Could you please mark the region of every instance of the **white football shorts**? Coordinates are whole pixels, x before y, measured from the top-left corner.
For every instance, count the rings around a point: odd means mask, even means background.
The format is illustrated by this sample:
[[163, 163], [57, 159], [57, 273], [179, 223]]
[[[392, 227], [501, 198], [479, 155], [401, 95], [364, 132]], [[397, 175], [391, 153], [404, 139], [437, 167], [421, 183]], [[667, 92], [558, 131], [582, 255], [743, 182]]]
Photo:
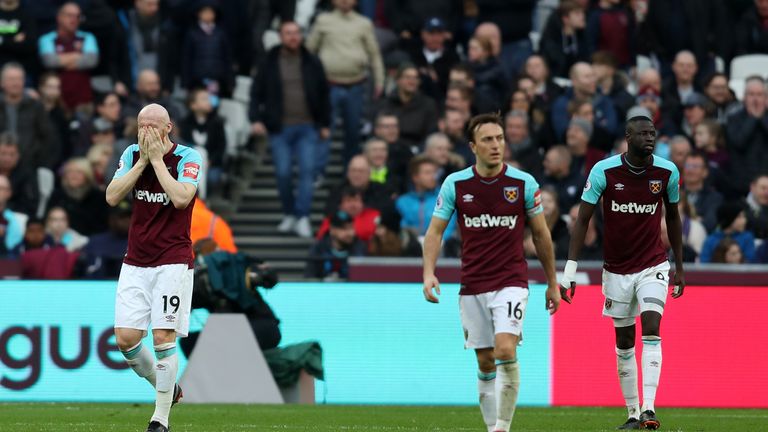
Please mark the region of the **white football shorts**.
[[522, 327], [529, 293], [528, 289], [520, 287], [507, 287], [500, 290], [474, 295], [460, 295], [459, 301], [460, 313], [465, 339], [465, 348], [478, 349], [495, 347], [495, 334], [506, 333], [522, 336]]
[[602, 279], [602, 291], [605, 297], [603, 315], [615, 318], [630, 318], [638, 316], [642, 312], [653, 311], [663, 314], [665, 303], [667, 298], [670, 266], [666, 261], [660, 264], [637, 273], [629, 274], [616, 274], [603, 270]]
[[193, 286], [193, 270], [186, 264], [171, 264], [154, 267], [138, 267], [123, 263], [118, 282], [115, 306], [115, 328], [129, 328], [143, 330], [145, 334], [149, 325], [154, 329], [164, 329], [175, 330], [179, 337], [186, 337], [188, 333]]

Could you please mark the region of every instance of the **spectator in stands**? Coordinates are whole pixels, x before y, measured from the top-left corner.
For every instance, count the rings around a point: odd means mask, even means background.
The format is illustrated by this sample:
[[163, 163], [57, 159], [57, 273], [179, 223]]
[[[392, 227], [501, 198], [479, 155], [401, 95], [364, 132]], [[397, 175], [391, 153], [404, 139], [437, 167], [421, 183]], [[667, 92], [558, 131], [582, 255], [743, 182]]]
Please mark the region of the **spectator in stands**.
[[446, 95], [445, 106], [446, 110], [449, 109], [459, 111], [461, 115], [469, 119], [472, 115], [473, 111], [472, 103], [473, 97], [471, 89], [465, 85], [459, 83], [455, 83], [452, 81], [448, 88]]
[[594, 165], [606, 156], [606, 152], [589, 145], [593, 132], [592, 124], [583, 119], [577, 118], [573, 118], [566, 132], [566, 145], [571, 155], [571, 169], [574, 173], [578, 173], [585, 178], [589, 173]]
[[686, 192], [687, 199], [694, 208], [708, 232], [712, 232], [716, 228], [717, 222], [717, 210], [723, 202], [723, 197], [720, 193], [710, 186], [708, 181], [709, 173], [709, 167], [705, 156], [697, 152], [689, 154], [685, 159], [684, 168], [682, 172], [683, 182], [683, 187]]
[[[342, 188], [340, 192], [341, 198], [338, 206], [338, 210], [346, 213], [353, 219], [356, 237], [362, 241], [367, 243], [373, 235], [376, 227], [376, 220], [380, 214], [379, 210], [364, 206], [362, 191], [353, 187], [347, 186]], [[328, 215], [321, 223], [316, 236], [319, 241], [327, 232], [332, 215]], [[391, 206], [386, 207], [391, 209]]]
[[[562, 217], [558, 204], [557, 192], [552, 187], [545, 187], [541, 189], [541, 198], [544, 216], [550, 231], [555, 252], [556, 259], [567, 259], [569, 246], [569, 235], [567, 223]], [[524, 249], [527, 257], [536, 257], [536, 250], [532, 238], [530, 230], [526, 229], [524, 241]]]
[[[549, 107], [553, 102], [563, 91], [561, 87], [555, 83], [551, 76], [549, 68], [543, 56], [535, 54], [528, 58], [525, 64], [524, 75], [532, 80], [534, 84], [534, 93], [529, 96], [534, 96], [533, 102], [536, 106], [540, 105]], [[521, 88], [520, 81], [523, 77], [518, 78], [518, 89]]]
[[17, 247], [18, 254], [21, 258], [22, 278], [43, 280], [47, 279], [54, 280], [67, 279], [72, 278], [78, 256], [78, 252], [69, 252], [64, 246], [54, 244], [53, 240], [45, 231], [43, 221], [39, 219], [30, 219], [27, 223], [24, 242]]
[[[88, 152], [90, 147], [94, 144], [94, 135], [100, 133], [105, 135], [108, 131], [113, 139], [109, 140], [109, 144], [118, 139], [123, 139], [130, 134], [126, 132], [132, 129], [126, 126], [125, 118], [121, 115], [122, 107], [118, 94], [114, 92], [109, 92], [105, 93], [96, 93], [95, 100], [96, 112], [92, 120], [84, 121], [81, 122], [80, 135], [73, 151], [75, 156], [83, 156]], [[127, 145], [119, 151], [118, 158]], [[135, 125], [135, 121], [130, 121], [130, 125]]]
[[672, 137], [669, 144], [670, 154], [669, 158], [677, 167], [680, 173], [683, 173], [685, 169], [685, 162], [687, 157], [692, 151], [692, 147], [690, 141], [684, 136], [679, 135]]
[[695, 79], [698, 70], [698, 66], [696, 58], [690, 51], [681, 51], [675, 57], [672, 67], [673, 75], [664, 81], [662, 87], [663, 112], [677, 125], [681, 124], [683, 119], [683, 103], [694, 93], [703, 91]]
[[[422, 0], [388, 0], [382, 5], [386, 18], [389, 22], [392, 30], [406, 43], [417, 37], [423, 23], [432, 17], [440, 17], [445, 31], [455, 34], [459, 31], [463, 8], [461, 0], [434, 0], [426, 2]], [[361, 1], [361, 6], [366, 1]]]
[[765, 108], [768, 101], [766, 93], [765, 82], [761, 77], [753, 76], [746, 80], [744, 100], [742, 109], [729, 116], [726, 126], [727, 147], [731, 162], [730, 178], [733, 182], [734, 192], [743, 195], [747, 193], [751, 181], [768, 166], [768, 113]]
[[585, 121], [590, 125], [591, 131], [589, 142], [590, 147], [605, 153], [610, 151], [613, 147], [616, 137], [604, 128], [599, 126], [594, 126], [594, 121], [595, 117], [594, 110], [591, 99], [574, 98], [569, 102], [568, 111], [572, 121], [577, 119]]
[[[381, 95], [384, 82], [384, 68], [372, 24], [369, 20], [354, 11], [355, 0], [333, 0], [334, 10], [328, 13], [323, 13], [318, 16], [307, 40], [307, 48], [321, 58], [330, 86], [331, 112], [332, 126], [338, 117], [342, 117], [344, 125], [344, 142], [343, 161], [346, 165], [355, 154], [359, 153], [360, 130], [363, 107], [363, 96], [368, 69], [372, 69], [373, 75], [374, 100]], [[317, 171], [320, 175], [324, 172], [328, 157], [328, 149], [326, 145], [316, 157]], [[405, 134], [406, 127], [401, 123], [401, 133]]]
[[542, 185], [547, 186], [551, 186], [557, 193], [559, 199], [558, 206], [561, 208], [569, 208], [579, 203], [582, 189], [586, 178], [577, 171], [571, 169], [571, 164], [572, 158], [571, 153], [567, 147], [563, 145], [555, 145], [546, 152], [543, 163], [543, 171], [544, 177], [542, 181]]
[[49, 248], [55, 246], [53, 238], [46, 233], [44, 221], [34, 217], [27, 218], [22, 241], [15, 247], [11, 253], [12, 256], [19, 257], [29, 251], [37, 249]]
[[573, 65], [570, 75], [572, 87], [556, 99], [553, 105], [551, 114], [553, 129], [558, 140], [563, 138], [569, 123], [568, 104], [573, 98], [584, 98], [592, 100], [595, 115], [594, 126], [599, 126], [612, 134], [616, 133], [618, 124], [615, 109], [610, 99], [602, 95], [596, 86], [595, 74], [592, 66], [587, 63], [580, 62]]
[[208, 208], [203, 200], [196, 196], [191, 221], [190, 236], [193, 246], [199, 241], [205, 239], [209, 239], [213, 241], [218, 249], [232, 253], [238, 253], [231, 229], [227, 222]]
[[161, 105], [166, 108], [172, 121], [179, 122], [184, 116], [183, 108], [172, 99], [163, 94], [160, 77], [156, 71], [149, 69], [144, 69], [139, 72], [136, 82], [136, 93], [130, 96], [124, 107], [124, 116], [128, 118], [135, 118], [144, 106], [154, 103]]
[[692, 140], [697, 127], [707, 116], [709, 112], [714, 111], [710, 103], [701, 93], [693, 93], [687, 96], [683, 104], [683, 118], [680, 127], [680, 131], [686, 135], [686, 137]]
[[677, 127], [671, 119], [667, 118], [662, 110], [662, 100], [659, 91], [650, 85], [645, 85], [639, 89], [636, 99], [637, 106], [643, 107], [649, 111], [653, 122], [659, 137], [669, 137], [677, 133]]
[[7, 23], [2, 32], [2, 41], [0, 41], [0, 66], [10, 62], [19, 62], [29, 73], [34, 73], [37, 69], [37, 49], [36, 45], [37, 37], [36, 25], [28, 10], [20, 5], [20, 0], [2, 0], [0, 4], [0, 22]]
[[529, 35], [533, 29], [533, 16], [536, 0], [507, 1], [487, 0], [477, 0], [478, 14], [477, 18], [478, 22], [491, 22], [496, 24], [501, 31], [501, 51], [499, 58], [506, 74], [510, 80], [519, 72], [528, 57], [534, 52]]
[[595, 74], [597, 85], [600, 89], [602, 94], [608, 97], [614, 105], [618, 119], [624, 119], [628, 110], [633, 106], [635, 101], [633, 96], [626, 90], [628, 82], [625, 75], [617, 71], [618, 64], [616, 59], [612, 53], [605, 51], [597, 51], [592, 56], [592, 63]]
[[73, 131], [70, 125], [71, 117], [61, 99], [61, 79], [54, 73], [49, 72], [42, 75], [39, 80], [38, 92], [40, 96], [40, 101], [47, 115], [52, 137], [52, 142], [58, 142], [60, 148], [59, 154], [52, 166], [53, 167], [58, 167], [62, 161], [71, 157], [73, 149]]
[[636, 34], [634, 14], [627, 3], [620, 0], [600, 0], [589, 12], [586, 26], [587, 42], [592, 50], [609, 53], [615, 61], [614, 67], [627, 70], [635, 64], [637, 39]]
[[366, 249], [365, 243], [356, 238], [354, 224], [351, 216], [342, 211], [336, 211], [330, 219], [328, 232], [313, 245], [309, 252], [308, 261], [304, 276], [312, 278], [320, 278], [328, 280], [346, 279], [349, 275], [349, 269], [347, 258], [351, 256], [364, 256]]
[[57, 71], [61, 80], [62, 98], [66, 106], [70, 109], [75, 110], [92, 102], [93, 96], [91, 85], [91, 72], [99, 63], [99, 51], [96, 39], [92, 33], [85, 32], [78, 29], [81, 21], [81, 10], [77, 3], [69, 2], [60, 7], [56, 18], [57, 24], [56, 30], [45, 34], [40, 37], [38, 44], [38, 50], [42, 64], [46, 69]]
[[206, 178], [209, 189], [219, 184], [223, 173], [225, 152], [228, 145], [224, 126], [225, 120], [216, 113], [211, 102], [211, 95], [206, 89], [198, 88], [189, 91], [187, 102], [188, 114], [181, 122], [179, 126], [181, 137], [187, 144], [205, 149], [209, 159], [205, 162], [206, 172]]
[[718, 229], [707, 237], [704, 243], [700, 257], [700, 262], [705, 263], [712, 262], [713, 253], [719, 243], [725, 238], [730, 238], [737, 242], [743, 252], [746, 262], [753, 262], [755, 254], [755, 239], [754, 234], [746, 229], [747, 220], [745, 214], [743, 205], [739, 202], [725, 202], [717, 209]]
[[71, 228], [69, 225], [69, 218], [66, 210], [60, 207], [52, 207], [48, 212], [45, 223], [45, 231], [51, 238], [54, 244], [64, 246], [67, 251], [71, 252], [80, 250], [88, 243], [89, 239]]
[[640, 89], [647, 87], [653, 88], [660, 96], [662, 89], [662, 81], [660, 73], [656, 69], [652, 68], [647, 68], [639, 73], [637, 87]]
[[17, 139], [15, 135], [9, 132], [5, 132], [0, 135], [0, 174], [6, 177], [10, 182], [13, 195], [7, 203], [9, 207], [16, 211], [32, 216], [36, 215], [38, 208], [40, 197], [36, 170], [30, 168], [19, 163], [20, 157]]
[[436, 174], [438, 184], [442, 184], [447, 176], [466, 167], [466, 161], [460, 156], [450, 151], [451, 146], [449, 138], [445, 134], [437, 132], [428, 136], [426, 140], [423, 155], [427, 157], [436, 163], [438, 167]]
[[385, 257], [420, 257], [422, 254], [422, 249], [416, 234], [409, 230], [405, 229], [401, 229], [401, 218], [399, 213], [395, 209], [390, 209], [383, 212], [378, 219], [376, 229], [374, 235], [369, 243], [368, 256]]
[[438, 116], [435, 101], [419, 92], [419, 72], [413, 64], [405, 63], [398, 70], [396, 91], [391, 95], [382, 101], [380, 109], [397, 115], [399, 121], [400, 137], [405, 144], [411, 146], [420, 146], [426, 136], [437, 129]]
[[62, 169], [63, 173], [60, 186], [54, 192], [49, 202], [49, 208], [59, 206], [65, 209], [70, 216], [72, 228], [81, 233], [88, 236], [106, 230], [108, 209], [104, 193], [96, 187], [93, 170], [87, 158], [74, 158], [66, 162]]
[[451, 143], [451, 147], [452, 151], [464, 158], [466, 165], [474, 165], [475, 161], [475, 157], [469, 145], [466, 135], [466, 124], [469, 118], [465, 117], [463, 113], [457, 110], [451, 109], [446, 109], [438, 124], [440, 132], [444, 133], [449, 139]]
[[[597, 228], [596, 223], [597, 217], [592, 217], [589, 222], [585, 236], [584, 246], [583, 247], [580, 254], [580, 259], [588, 261], [601, 261], [603, 256], [603, 250], [601, 234]], [[578, 215], [580, 204], [577, 203], [570, 207], [568, 227], [570, 235], [573, 236], [573, 231]]]
[[[411, 60], [419, 69], [423, 86], [429, 89], [426, 93], [435, 100], [442, 100], [447, 89], [450, 68], [461, 61], [455, 49], [451, 49], [446, 42], [451, 35], [448, 31], [444, 20], [436, 16], [428, 19], [421, 28], [421, 43], [412, 44], [409, 55]], [[397, 14], [402, 17], [402, 10]]]
[[366, 158], [371, 168], [371, 173], [370, 182], [382, 184], [391, 194], [399, 194], [403, 187], [402, 183], [404, 179], [400, 177], [392, 170], [388, 155], [388, 144], [383, 140], [375, 137], [366, 141], [363, 148], [363, 154]]
[[[699, 217], [696, 211], [687, 198], [687, 192], [683, 190], [680, 194], [680, 199], [678, 204], [682, 225], [682, 232], [684, 251], [684, 261], [686, 256], [686, 248], [690, 254], [694, 256], [689, 256], [687, 262], [695, 262], [700, 254], [705, 240], [707, 236], [707, 231], [703, 224], [699, 221]], [[666, 228], [666, 222], [663, 222], [663, 223]]]
[[755, 263], [764, 263], [762, 264], [768, 263], [768, 242], [763, 242], [762, 244], [756, 251]]
[[734, 55], [757, 54], [768, 54], [768, 30], [764, 24], [768, 18], [768, 2], [761, 0], [754, 0], [753, 4], [744, 12], [735, 28], [734, 47]]
[[8, 206], [8, 204], [13, 194], [12, 187], [8, 177], [0, 173], [0, 256], [7, 256], [23, 241], [27, 217], [13, 212]]
[[371, 172], [371, 168], [365, 156], [361, 155], [356, 155], [350, 161], [347, 167], [346, 177], [343, 183], [332, 190], [326, 203], [325, 214], [330, 215], [334, 214], [337, 210], [342, 197], [340, 192], [347, 187], [351, 187], [361, 191], [363, 195], [363, 203], [367, 207], [381, 210], [393, 204], [391, 196], [383, 185], [376, 183], [370, 182]]
[[[121, 136], [117, 136], [112, 122], [108, 121], [101, 117], [97, 117], [92, 121], [90, 141], [91, 141], [91, 147], [85, 155], [93, 162], [92, 156], [101, 155], [108, 157], [106, 165], [101, 168], [99, 173], [94, 173], [97, 181], [101, 186], [106, 187], [105, 183], [109, 181], [117, 170], [120, 158], [126, 148], [131, 145], [131, 141]], [[93, 153], [95, 147], [101, 147], [100, 153]]]
[[395, 175], [401, 179], [406, 178], [408, 164], [413, 156], [414, 152], [418, 150], [407, 145], [400, 141], [399, 130], [399, 120], [395, 114], [387, 112], [380, 112], [376, 117], [374, 125], [374, 136], [381, 139], [387, 143], [387, 147], [389, 167]]
[[5, 64], [0, 72], [0, 88], [2, 88], [2, 98], [0, 102], [0, 130], [15, 134], [18, 138], [18, 145], [21, 155], [21, 164], [31, 169], [41, 166], [51, 167], [56, 163], [58, 156], [58, 147], [53, 137], [47, 115], [41, 103], [27, 96], [24, 91], [25, 74], [23, 68], [17, 63], [12, 62]]
[[234, 87], [233, 55], [231, 44], [228, 38], [226, 31], [217, 24], [218, 6], [214, 0], [203, 0], [198, 3], [198, 8], [196, 13], [197, 21], [187, 32], [182, 49], [181, 83], [184, 88], [189, 89], [197, 87], [204, 87], [213, 95], [219, 97], [227, 97], [231, 94]]
[[[252, 122], [252, 132], [257, 135], [269, 134], [282, 208], [284, 216], [278, 228], [279, 232], [285, 233], [293, 231], [301, 237], [308, 238], [312, 236], [309, 216], [314, 188], [312, 184], [321, 171], [317, 171], [317, 162], [330, 134], [329, 130], [332, 120], [328, 86], [321, 61], [303, 46], [300, 27], [294, 22], [284, 22], [280, 28], [281, 44], [271, 49], [258, 69], [258, 73], [252, 86], [249, 116]], [[294, 197], [292, 160], [295, 156], [297, 162], [299, 178], [297, 193]]]
[[758, 239], [768, 240], [768, 174], [760, 174], [751, 183], [750, 188], [750, 192], [747, 197], [746, 201], [748, 206], [746, 211], [747, 223], [747, 229], [753, 232]]
[[740, 105], [736, 99], [732, 91], [729, 87], [728, 78], [724, 73], [712, 73], [704, 82], [704, 93], [714, 106], [715, 112], [714, 116], [720, 124], [725, 124], [727, 116], [731, 113], [737, 110]]
[[738, 242], [728, 237], [724, 237], [716, 246], [712, 254], [712, 263], [733, 264], [741, 264], [745, 263], [745, 258], [741, 248]]
[[727, 13], [724, 7], [724, 2], [716, 0], [681, 0], [677, 1], [659, 0], [649, 0], [647, 13], [639, 39], [645, 45], [645, 49], [657, 55], [665, 72], [679, 51], [688, 50], [707, 73], [714, 69], [713, 58], [717, 56], [728, 58], [730, 40], [727, 27]]
[[543, 31], [540, 42], [540, 52], [546, 60], [554, 76], [563, 77], [567, 76], [573, 65], [579, 62], [585, 62], [589, 60], [589, 49], [585, 31], [586, 23], [584, 7], [574, 0], [564, 0], [556, 11], [551, 14]]
[[472, 37], [489, 40], [491, 44], [491, 51], [493, 56], [497, 57], [501, 55], [501, 31], [498, 25], [489, 21], [487, 22], [482, 22], [476, 27]]
[[717, 170], [725, 169], [729, 160], [729, 155], [725, 148], [723, 128], [717, 120], [706, 118], [695, 128], [694, 141], [696, 150], [704, 153], [707, 158], [710, 168]]
[[131, 217], [131, 204], [127, 201], [121, 201], [118, 205], [109, 209], [108, 223], [109, 229], [105, 232], [100, 232], [91, 236], [87, 245], [82, 249], [80, 259], [80, 276], [87, 279], [117, 279], [119, 275], [122, 264], [128, 245], [128, 234]]
[[125, 47], [130, 60], [130, 80], [126, 84], [132, 86], [140, 71], [145, 69], [160, 70], [160, 64], [170, 48], [168, 44], [169, 35], [163, 32], [159, 0], [133, 0], [134, 8], [118, 12], [125, 36]]
[[541, 180], [542, 170], [542, 150], [532, 138], [530, 134], [528, 113], [520, 111], [510, 111], [505, 117], [505, 136], [509, 158], [506, 159], [519, 163], [519, 167], [532, 175], [537, 179]]
[[[413, 190], [399, 197], [394, 204], [401, 218], [401, 227], [410, 230], [419, 236], [424, 236], [431, 220], [439, 192], [436, 175], [438, 167], [436, 163], [425, 156], [421, 155], [414, 158], [410, 163], [409, 170], [413, 186]], [[454, 217], [447, 227], [445, 237], [450, 238], [455, 230], [456, 224]]]
[[468, 49], [468, 57], [469, 63], [473, 70], [473, 75], [475, 83], [474, 92], [474, 100], [476, 108], [479, 112], [486, 112], [497, 111], [501, 109], [508, 96], [509, 89], [507, 83], [507, 77], [497, 58], [492, 55], [492, 46], [488, 39], [474, 37], [469, 40]]
[[110, 168], [110, 164], [113, 159], [121, 157], [119, 155], [115, 156], [113, 146], [111, 143], [99, 143], [91, 146], [86, 155], [86, 158], [89, 162], [93, 171], [94, 181], [97, 188], [104, 192], [111, 178], [106, 175]]

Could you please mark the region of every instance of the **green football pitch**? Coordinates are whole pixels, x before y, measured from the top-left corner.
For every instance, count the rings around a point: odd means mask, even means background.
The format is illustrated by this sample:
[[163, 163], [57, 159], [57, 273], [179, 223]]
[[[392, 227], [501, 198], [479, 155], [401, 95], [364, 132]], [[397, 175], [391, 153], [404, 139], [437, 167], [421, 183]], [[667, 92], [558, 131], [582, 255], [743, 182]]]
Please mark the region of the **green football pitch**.
[[[484, 432], [478, 407], [440, 406], [423, 407], [371, 406], [323, 406], [187, 405], [182, 404], [172, 409], [172, 432], [287, 431], [380, 431], [471, 431]], [[151, 405], [125, 404], [66, 404], [25, 403], [21, 404], [0, 404], [0, 431], [106, 432], [110, 431], [143, 432], [153, 409]], [[626, 411], [618, 408], [519, 408], [512, 426], [512, 431], [609, 431], [623, 421]], [[768, 431], [768, 410], [665, 409], [661, 408], [658, 413], [664, 431], [729, 431], [748, 432]]]

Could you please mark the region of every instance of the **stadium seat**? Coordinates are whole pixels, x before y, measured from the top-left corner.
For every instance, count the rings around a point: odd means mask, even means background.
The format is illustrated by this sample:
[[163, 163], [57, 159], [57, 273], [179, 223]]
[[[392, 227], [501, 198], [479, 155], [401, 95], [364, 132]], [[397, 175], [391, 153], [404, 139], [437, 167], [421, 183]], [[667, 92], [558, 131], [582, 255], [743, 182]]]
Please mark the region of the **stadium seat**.
[[247, 105], [237, 100], [229, 99], [221, 99], [219, 107], [219, 115], [225, 119], [225, 131], [228, 143], [226, 153], [231, 156], [237, 154], [237, 150], [241, 147], [248, 141], [250, 134], [250, 124], [247, 111]]
[[41, 219], [45, 216], [45, 212], [49, 198], [50, 198], [54, 189], [55, 178], [53, 173], [50, 169], [43, 167], [39, 167], [37, 170], [37, 175], [38, 187], [40, 195], [36, 216]]
[[735, 57], [731, 62], [730, 66], [731, 80], [743, 80], [752, 75], [758, 75], [764, 78], [768, 77], [768, 55], [762, 54], [755, 54], [753, 55], [744, 55]]
[[739, 101], [742, 101], [744, 96], [745, 83], [745, 79], [739, 78], [741, 79], [731, 79], [729, 82], [729, 87], [734, 93], [736, 97]]
[[237, 75], [236, 80], [235, 87], [233, 92], [232, 99], [241, 103], [248, 105], [250, 100], [250, 93], [252, 82], [252, 77], [241, 75]]

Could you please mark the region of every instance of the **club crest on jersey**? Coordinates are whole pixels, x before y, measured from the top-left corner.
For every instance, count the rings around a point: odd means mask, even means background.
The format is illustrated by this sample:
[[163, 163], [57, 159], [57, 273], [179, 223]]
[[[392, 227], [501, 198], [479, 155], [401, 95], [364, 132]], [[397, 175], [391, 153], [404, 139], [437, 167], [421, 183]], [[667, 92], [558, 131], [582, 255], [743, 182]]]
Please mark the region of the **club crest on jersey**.
[[606, 299], [604, 305], [605, 309], [607, 310], [611, 309], [612, 305], [612, 300], [610, 299]]
[[442, 209], [443, 205], [443, 200], [442, 195], [438, 195], [435, 206], [435, 209], [438, 210]]
[[508, 187], [504, 187], [503, 192], [504, 197], [509, 203], [513, 203], [517, 202], [519, 195], [519, 187], [515, 186], [512, 186]]
[[662, 186], [662, 181], [660, 180], [650, 180], [649, 183], [649, 187], [650, 191], [654, 194], [657, 194], [661, 192]]
[[190, 178], [197, 181], [200, 167], [198, 163], [189, 162], [184, 164], [183, 173], [183, 177]]

